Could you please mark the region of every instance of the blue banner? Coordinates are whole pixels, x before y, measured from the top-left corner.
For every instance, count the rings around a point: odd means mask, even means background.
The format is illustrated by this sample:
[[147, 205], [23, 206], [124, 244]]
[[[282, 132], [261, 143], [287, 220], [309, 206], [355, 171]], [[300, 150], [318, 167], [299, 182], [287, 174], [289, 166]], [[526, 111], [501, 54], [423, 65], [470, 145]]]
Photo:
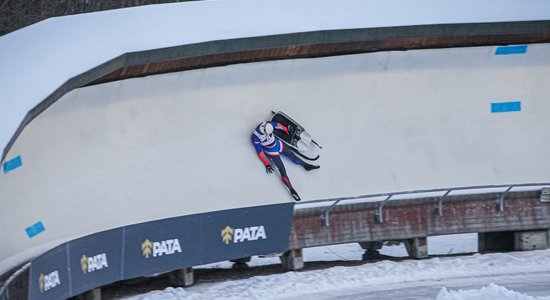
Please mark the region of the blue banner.
[[122, 250], [123, 232], [122, 228], [102, 232], [74, 240], [69, 243], [69, 258], [72, 294], [77, 295], [99, 286], [105, 285], [122, 279], [121, 268], [122, 270]]
[[67, 262], [67, 244], [63, 244], [45, 253], [32, 261], [30, 270], [29, 285], [29, 299], [38, 300], [52, 300], [65, 299], [71, 297], [70, 284], [70, 279]]
[[206, 250], [202, 248], [201, 240], [200, 219], [193, 215], [191, 216], [179, 217], [151, 222], [129, 226], [125, 227], [124, 270], [124, 278], [130, 278], [168, 271], [195, 265], [202, 264], [202, 253]]
[[[29, 299], [64, 299], [113, 282], [210, 263], [258, 255], [283, 252], [287, 250], [293, 213], [294, 203], [270, 205], [226, 210], [171, 218], [127, 226], [86, 236], [66, 243], [38, 257], [31, 262], [31, 272], [29, 284]], [[40, 226], [32, 225], [30, 231], [37, 232]]]

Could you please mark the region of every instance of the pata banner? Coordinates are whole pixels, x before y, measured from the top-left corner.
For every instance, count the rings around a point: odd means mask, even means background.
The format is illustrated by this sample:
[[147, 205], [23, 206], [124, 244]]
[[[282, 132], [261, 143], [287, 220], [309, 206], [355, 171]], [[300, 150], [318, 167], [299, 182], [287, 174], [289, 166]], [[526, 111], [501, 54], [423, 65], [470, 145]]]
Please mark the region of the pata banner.
[[30, 270], [29, 285], [29, 299], [65, 299], [71, 296], [70, 287], [70, 278], [68, 270], [67, 259], [68, 248], [67, 244], [63, 244], [49, 251], [32, 261]]
[[120, 228], [95, 234], [69, 242], [69, 247], [70, 251], [69, 256], [72, 294], [79, 294], [91, 289], [122, 279], [121, 269], [122, 255], [123, 230]]
[[287, 250], [293, 211], [294, 203], [279, 204], [219, 211], [172, 218], [127, 226], [86, 236], [63, 244], [34, 259], [31, 263], [31, 270], [29, 284], [29, 299], [65, 299], [116, 281], [210, 263], [258, 255], [283, 252]]

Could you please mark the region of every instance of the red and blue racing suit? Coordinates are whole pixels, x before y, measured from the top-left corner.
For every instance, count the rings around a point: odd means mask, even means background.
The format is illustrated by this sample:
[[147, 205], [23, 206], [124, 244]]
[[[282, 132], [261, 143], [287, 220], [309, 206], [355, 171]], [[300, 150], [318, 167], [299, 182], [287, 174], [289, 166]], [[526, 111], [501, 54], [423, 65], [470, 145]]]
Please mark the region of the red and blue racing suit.
[[[280, 157], [280, 153], [291, 159], [295, 163], [301, 166], [304, 166], [305, 162], [296, 156], [294, 152], [286, 147], [273, 133], [269, 134], [260, 133], [259, 124], [254, 130], [251, 138], [256, 150], [257, 155], [266, 167], [270, 166], [270, 163], [264, 154], [264, 151], [269, 157], [269, 158], [278, 169], [282, 180], [291, 191], [293, 188], [287, 175], [285, 167]], [[276, 122], [270, 122], [273, 127], [277, 129], [280, 129], [288, 133], [287, 127], [280, 123]]]

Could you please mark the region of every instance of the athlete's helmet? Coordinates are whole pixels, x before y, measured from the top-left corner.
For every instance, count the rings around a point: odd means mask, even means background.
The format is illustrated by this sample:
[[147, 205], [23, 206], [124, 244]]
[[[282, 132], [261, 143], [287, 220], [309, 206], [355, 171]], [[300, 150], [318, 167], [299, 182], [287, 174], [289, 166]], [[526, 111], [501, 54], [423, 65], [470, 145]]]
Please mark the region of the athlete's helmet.
[[260, 133], [265, 134], [269, 134], [273, 133], [274, 129], [273, 125], [269, 122], [264, 122], [260, 124], [259, 129]]

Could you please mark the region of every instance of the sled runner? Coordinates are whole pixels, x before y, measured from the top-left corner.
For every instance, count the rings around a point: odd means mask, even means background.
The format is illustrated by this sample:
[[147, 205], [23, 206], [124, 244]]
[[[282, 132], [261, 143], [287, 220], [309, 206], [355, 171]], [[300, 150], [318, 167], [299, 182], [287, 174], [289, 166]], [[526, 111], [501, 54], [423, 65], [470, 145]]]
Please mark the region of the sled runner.
[[314, 148], [314, 145], [321, 149], [323, 148], [316, 142], [312, 139], [310, 134], [297, 122], [281, 111], [275, 112], [272, 111], [273, 114], [272, 121], [280, 123], [284, 125], [288, 128], [288, 135], [282, 130], [276, 128], [274, 131], [275, 135], [288, 146], [298, 155], [308, 160], [316, 160], [319, 158], [319, 154], [315, 157], [310, 157], [303, 153], [313, 152]]

